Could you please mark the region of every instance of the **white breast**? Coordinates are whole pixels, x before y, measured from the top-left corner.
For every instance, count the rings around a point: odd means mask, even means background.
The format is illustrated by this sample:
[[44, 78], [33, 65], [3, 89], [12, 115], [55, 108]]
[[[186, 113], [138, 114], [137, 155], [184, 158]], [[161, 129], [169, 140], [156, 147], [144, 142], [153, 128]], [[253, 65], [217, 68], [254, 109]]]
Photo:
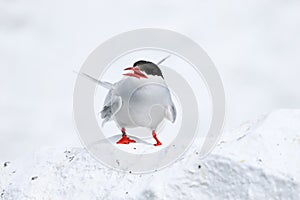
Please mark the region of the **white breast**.
[[151, 129], [155, 130], [165, 117], [166, 109], [168, 105], [172, 102], [170, 93], [164, 81], [161, 77], [155, 76], [149, 76], [149, 79], [138, 79], [133, 77], [129, 77], [124, 79], [119, 82], [115, 90], [116, 94], [121, 96], [122, 100], [122, 106], [120, 110], [114, 117], [114, 119], [119, 126], [120, 127], [147, 127]]

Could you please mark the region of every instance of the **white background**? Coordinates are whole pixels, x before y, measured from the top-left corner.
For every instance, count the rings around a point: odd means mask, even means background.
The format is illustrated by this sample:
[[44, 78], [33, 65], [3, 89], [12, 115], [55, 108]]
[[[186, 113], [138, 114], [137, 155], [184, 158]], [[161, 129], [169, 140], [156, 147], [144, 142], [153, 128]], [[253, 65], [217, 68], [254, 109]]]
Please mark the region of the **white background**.
[[104, 41], [117, 34], [134, 29], [147, 27], [164, 28], [180, 32], [193, 39], [201, 45], [212, 59], [219, 71], [224, 83], [227, 99], [227, 123], [225, 129], [229, 130], [237, 126], [245, 120], [254, 118], [258, 115], [280, 108], [300, 108], [299, 78], [300, 70], [300, 39], [300, 2], [296, 0], [280, 1], [276, 0], [228, 1], [186, 1], [162, 0], [142, 1], [134, 0], [88, 1], [54, 0], [50, 1], [42, 0], [0, 0], [0, 154], [0, 160], [11, 160], [36, 150], [44, 146], [79, 146], [80, 142], [75, 131], [72, 116], [72, 94], [76, 76], [72, 71], [78, 70], [91, 51]]

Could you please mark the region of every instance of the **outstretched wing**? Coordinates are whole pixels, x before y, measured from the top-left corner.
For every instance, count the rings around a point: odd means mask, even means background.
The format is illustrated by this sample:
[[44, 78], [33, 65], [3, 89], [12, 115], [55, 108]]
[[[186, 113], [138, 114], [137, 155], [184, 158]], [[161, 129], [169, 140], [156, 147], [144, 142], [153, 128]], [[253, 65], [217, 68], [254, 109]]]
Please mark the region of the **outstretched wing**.
[[172, 102], [171, 105], [168, 106], [166, 110], [166, 118], [172, 122], [173, 123], [175, 122], [177, 113], [176, 110], [176, 108]]
[[87, 78], [96, 83], [110, 90], [113, 89], [114, 89], [114, 84], [107, 82], [98, 80], [89, 75], [85, 73], [79, 73], [75, 71], [74, 72], [74, 73], [78, 73], [77, 74]]
[[105, 123], [111, 120], [116, 113], [121, 109], [122, 103], [122, 99], [120, 96], [114, 95], [112, 90], [110, 90], [107, 96], [105, 101], [104, 106], [101, 112], [101, 118], [104, 119], [102, 123], [102, 125], [103, 127]]

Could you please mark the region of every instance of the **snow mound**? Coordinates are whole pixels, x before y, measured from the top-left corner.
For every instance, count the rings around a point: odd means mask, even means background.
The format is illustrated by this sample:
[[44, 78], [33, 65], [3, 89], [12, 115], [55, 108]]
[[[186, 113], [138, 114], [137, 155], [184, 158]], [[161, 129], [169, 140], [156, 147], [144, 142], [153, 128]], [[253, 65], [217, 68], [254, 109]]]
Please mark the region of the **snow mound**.
[[61, 149], [48, 148], [36, 153], [33, 158], [25, 158], [19, 162], [5, 163], [0, 167], [0, 191], [1, 199], [104, 199], [213, 199], [300, 199], [300, 173], [299, 169], [300, 163], [300, 110], [280, 110], [258, 119], [244, 124], [229, 134], [225, 134], [220, 143], [212, 153], [204, 159], [199, 159], [197, 147], [193, 146], [184, 157], [169, 167], [154, 173], [144, 174], [132, 174], [111, 170], [97, 162], [84, 150], [79, 148]]

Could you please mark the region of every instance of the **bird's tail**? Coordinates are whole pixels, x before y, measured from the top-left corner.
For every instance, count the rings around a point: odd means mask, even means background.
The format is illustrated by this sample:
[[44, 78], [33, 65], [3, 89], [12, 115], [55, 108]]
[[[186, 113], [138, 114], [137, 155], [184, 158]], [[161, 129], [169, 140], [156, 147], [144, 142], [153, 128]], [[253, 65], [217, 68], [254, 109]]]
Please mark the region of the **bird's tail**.
[[80, 73], [73, 71], [76, 73], [79, 75], [80, 75], [87, 78], [92, 81], [108, 89], [109, 89], [109, 90], [114, 88], [114, 85], [111, 83], [103, 81], [101, 81], [97, 79], [96, 79], [93, 77], [85, 73]]
[[159, 65], [169, 58], [171, 55], [169, 55], [167, 56], [158, 62], [157, 63], [156, 65]]

